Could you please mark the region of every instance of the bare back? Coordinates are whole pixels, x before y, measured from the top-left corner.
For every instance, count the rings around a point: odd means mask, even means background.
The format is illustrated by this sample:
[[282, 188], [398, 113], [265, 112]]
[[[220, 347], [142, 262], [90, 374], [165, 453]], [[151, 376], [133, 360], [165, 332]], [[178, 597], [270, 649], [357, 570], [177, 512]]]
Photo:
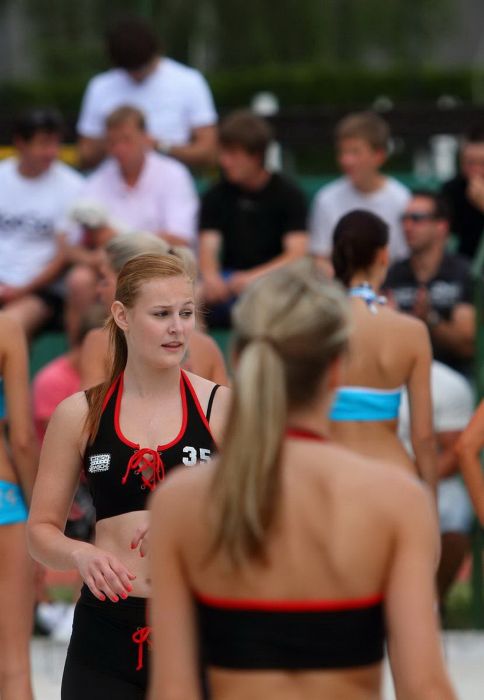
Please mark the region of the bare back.
[[[305, 442], [291, 440], [286, 442], [282, 465], [282, 485], [277, 522], [267, 543], [267, 562], [250, 561], [240, 569], [232, 569], [222, 552], [207, 560], [206, 553], [210, 550], [212, 527], [210, 505], [212, 466], [198, 472], [175, 475], [172, 488], [167, 484], [155, 498], [154, 525], [157, 533], [162, 525], [157, 514], [164, 510], [165, 522], [173, 527], [180, 564], [186, 578], [183, 582], [168, 577], [172, 584], [203, 595], [222, 599], [334, 601], [361, 599], [385, 593], [397, 535], [405, 506], [415, 493], [421, 498], [420, 488], [413, 479], [384, 464], [371, 463], [333, 444], [315, 447]], [[210, 680], [214, 700], [235, 700], [275, 698], [289, 700], [299, 697], [309, 700], [325, 697], [358, 700], [375, 700], [380, 697], [381, 663], [364, 667], [314, 671], [242, 671], [211, 669]], [[153, 615], [157, 615], [156, 596], [163, 595], [167, 607], [172, 593], [169, 581], [162, 592], [154, 588]], [[190, 648], [189, 640], [177, 637], [177, 642]], [[159, 649], [155, 662], [161, 661], [164, 649]], [[155, 570], [157, 541], [154, 545]], [[189, 664], [189, 658], [177, 660]]]
[[[353, 329], [348, 359], [345, 368], [344, 385], [354, 387], [364, 387], [383, 390], [398, 390], [406, 385], [413, 397], [412, 408], [431, 423], [430, 391], [428, 374], [430, 370], [430, 349], [425, 328], [421, 322], [387, 307], [379, 307], [374, 314], [362, 299], [351, 299]], [[331, 422], [331, 436], [340, 443], [364, 455], [389, 460], [415, 473], [417, 468], [408, 455], [397, 435], [397, 421], [345, 421]]]

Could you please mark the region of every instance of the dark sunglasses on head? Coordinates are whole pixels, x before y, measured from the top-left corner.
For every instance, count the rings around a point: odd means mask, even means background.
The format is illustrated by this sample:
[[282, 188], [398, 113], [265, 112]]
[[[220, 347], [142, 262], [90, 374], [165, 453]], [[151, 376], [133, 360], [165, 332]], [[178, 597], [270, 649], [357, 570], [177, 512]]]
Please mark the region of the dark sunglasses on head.
[[431, 220], [435, 219], [435, 215], [431, 213], [417, 212], [407, 212], [402, 214], [400, 218], [402, 222], [406, 221], [406, 220], [414, 222], [419, 222]]

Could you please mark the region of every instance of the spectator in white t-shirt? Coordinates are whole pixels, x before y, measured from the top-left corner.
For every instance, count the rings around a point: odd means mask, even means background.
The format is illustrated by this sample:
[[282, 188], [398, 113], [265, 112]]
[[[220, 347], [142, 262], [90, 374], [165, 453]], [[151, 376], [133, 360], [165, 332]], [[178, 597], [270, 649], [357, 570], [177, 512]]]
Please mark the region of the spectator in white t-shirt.
[[191, 246], [195, 241], [198, 211], [198, 197], [193, 180], [186, 166], [172, 158], [154, 152], [150, 147], [143, 113], [135, 107], [121, 106], [108, 116], [106, 122], [106, 143], [109, 156], [87, 179], [76, 208], [83, 202], [102, 208], [106, 218], [99, 226], [91, 228], [88, 240], [84, 239], [84, 245], [73, 246], [68, 249], [68, 259], [74, 266], [69, 273], [67, 282], [69, 299], [68, 320], [75, 335], [80, 318], [94, 301], [98, 249], [115, 235], [141, 231], [158, 235], [170, 244]]
[[106, 117], [121, 105], [130, 104], [139, 108], [146, 116], [148, 132], [152, 138], [152, 143], [161, 152], [172, 156], [191, 166], [197, 167], [214, 164], [216, 156], [216, 128], [217, 116], [209, 86], [200, 72], [165, 56], [160, 56], [158, 41], [152, 28], [146, 21], [138, 17], [128, 17], [117, 22], [107, 33], [107, 50], [114, 68], [92, 78], [88, 84], [83, 98], [77, 127], [80, 138], [79, 151], [81, 166], [89, 168], [99, 163], [104, 154], [104, 129]]
[[[473, 518], [472, 506], [464, 484], [459, 475], [458, 458], [454, 448], [459, 437], [471, 419], [474, 405], [473, 394], [469, 384], [458, 372], [439, 362], [433, 361], [431, 371], [431, 388], [433, 408], [433, 419], [438, 451], [438, 504], [442, 549], [441, 558], [437, 574], [437, 584], [440, 602], [444, 604], [446, 595], [470, 547], [469, 535]], [[404, 393], [402, 397], [399, 422], [399, 434], [407, 449], [411, 453], [408, 395]]]
[[311, 252], [318, 258], [327, 262], [331, 256], [333, 230], [341, 217], [350, 211], [356, 209], [369, 211], [380, 217], [388, 224], [390, 236], [389, 244], [390, 260], [394, 261], [406, 257], [408, 250], [401, 226], [400, 217], [410, 196], [409, 190], [393, 178], [379, 172], [387, 157], [390, 135], [387, 123], [377, 114], [370, 112], [363, 112], [348, 115], [337, 124], [336, 131], [336, 146], [338, 162], [344, 176], [325, 186], [316, 194], [310, 214]]
[[62, 242], [65, 237], [67, 215], [83, 184], [82, 176], [58, 160], [63, 128], [62, 118], [57, 111], [50, 109], [29, 110], [17, 119], [14, 125], [14, 142], [18, 155], [0, 162], [0, 307], [19, 321], [29, 336], [37, 331], [52, 317], [59, 318], [62, 310], [63, 292], [61, 277], [66, 263]]

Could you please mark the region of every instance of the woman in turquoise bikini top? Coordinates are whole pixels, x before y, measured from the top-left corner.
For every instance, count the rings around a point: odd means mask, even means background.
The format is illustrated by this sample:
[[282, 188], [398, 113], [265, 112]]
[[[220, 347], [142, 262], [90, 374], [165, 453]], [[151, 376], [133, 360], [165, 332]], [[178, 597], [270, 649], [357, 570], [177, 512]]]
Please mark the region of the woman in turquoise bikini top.
[[[431, 410], [430, 381], [431, 352], [427, 329], [422, 322], [388, 307], [385, 298], [379, 295], [379, 290], [385, 279], [388, 266], [388, 227], [378, 216], [362, 210], [355, 210], [341, 218], [334, 231], [332, 260], [336, 278], [347, 288], [351, 302], [353, 331], [342, 385], [336, 395], [330, 415], [332, 438], [365, 455], [382, 458], [416, 473], [434, 489], [436, 479]], [[401, 392], [404, 385], [408, 389], [411, 408], [412, 441], [415, 454], [415, 462], [411, 461], [397, 435], [397, 423]]]
[[[30, 652], [29, 645], [33, 621], [34, 582], [32, 561], [27, 552], [25, 523], [38, 461], [37, 444], [30, 411], [27, 344], [22, 330], [18, 324], [4, 313], [0, 313], [0, 541], [3, 565], [3, 573], [0, 583], [0, 638], [9, 641], [3, 645], [0, 655], [0, 697], [11, 697], [20, 700], [29, 700], [33, 698], [30, 679]], [[8, 423], [8, 439], [6, 429]]]

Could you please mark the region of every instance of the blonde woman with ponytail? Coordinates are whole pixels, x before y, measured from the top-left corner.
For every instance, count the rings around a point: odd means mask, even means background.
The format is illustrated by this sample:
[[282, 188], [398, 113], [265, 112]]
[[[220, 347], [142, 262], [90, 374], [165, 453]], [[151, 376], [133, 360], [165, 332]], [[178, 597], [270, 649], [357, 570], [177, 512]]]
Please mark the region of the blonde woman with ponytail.
[[153, 653], [149, 700], [202, 699], [197, 672], [200, 657], [207, 666], [211, 700], [280, 700], [338, 698], [349, 700], [380, 700], [383, 650], [387, 639], [398, 697], [414, 700], [456, 700], [443, 667], [434, 605], [433, 577], [438, 544], [431, 499], [422, 486], [406, 472], [352, 453], [326, 439], [327, 416], [334, 392], [339, 383], [349, 334], [347, 302], [341, 289], [321, 278], [306, 260], [267, 275], [248, 289], [234, 309], [236, 372], [227, 428], [219, 457], [199, 470], [183, 470], [171, 476], [152, 498], [151, 616], [153, 627]]
[[[118, 236], [112, 239], [99, 251], [98, 262], [98, 294], [100, 302], [104, 304], [107, 314], [114, 299], [117, 277], [124, 264], [137, 255], [146, 254], [173, 255], [182, 260], [194, 279], [197, 273], [195, 259], [192, 252], [186, 247], [171, 247], [162, 239], [150, 233], [136, 233], [131, 235]], [[229, 382], [223, 355], [215, 341], [208, 334], [194, 329], [183, 363], [185, 369], [221, 385], [227, 386]], [[107, 380], [110, 366], [109, 345], [109, 335], [106, 328], [95, 328], [88, 333], [81, 347], [80, 362], [81, 386], [85, 389]]]
[[[34, 557], [54, 569], [77, 569], [84, 583], [76, 608], [62, 684], [62, 700], [144, 699], [146, 692], [151, 630], [146, 623], [146, 602], [151, 590], [148, 566], [149, 540], [147, 497], [178, 463], [197, 470], [199, 463], [210, 460], [222, 435], [228, 390], [179, 368], [195, 325], [193, 278], [183, 260], [173, 255], [140, 255], [127, 262], [119, 274], [109, 325], [113, 348], [113, 361], [108, 380], [85, 392], [74, 394], [59, 405], [50, 421], [44, 441], [29, 521], [30, 548]], [[65, 522], [81, 471], [85, 474], [96, 510], [96, 532], [93, 544], [70, 539], [64, 535]]]

